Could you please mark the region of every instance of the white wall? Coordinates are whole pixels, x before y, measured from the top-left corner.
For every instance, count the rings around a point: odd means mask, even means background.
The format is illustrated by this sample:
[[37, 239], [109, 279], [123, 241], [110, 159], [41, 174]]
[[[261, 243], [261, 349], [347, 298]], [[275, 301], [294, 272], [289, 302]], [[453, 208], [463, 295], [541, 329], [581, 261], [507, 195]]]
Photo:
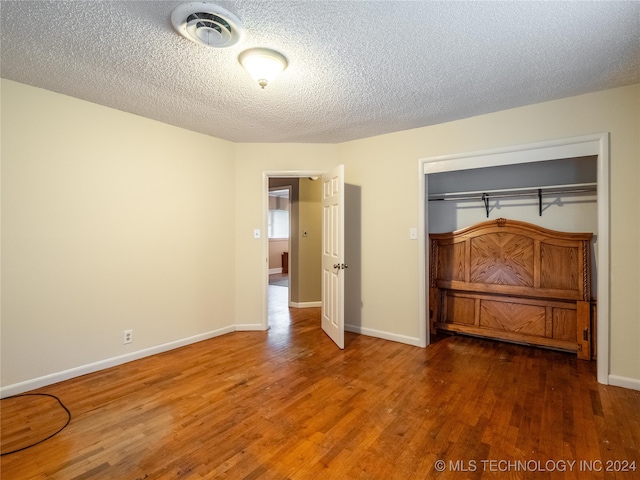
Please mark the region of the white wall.
[[[10, 386], [127, 355], [170, 342], [234, 329], [234, 183], [233, 144], [126, 113], [2, 79], [2, 358], [2, 387]], [[133, 344], [123, 345], [124, 329], [133, 329]]]

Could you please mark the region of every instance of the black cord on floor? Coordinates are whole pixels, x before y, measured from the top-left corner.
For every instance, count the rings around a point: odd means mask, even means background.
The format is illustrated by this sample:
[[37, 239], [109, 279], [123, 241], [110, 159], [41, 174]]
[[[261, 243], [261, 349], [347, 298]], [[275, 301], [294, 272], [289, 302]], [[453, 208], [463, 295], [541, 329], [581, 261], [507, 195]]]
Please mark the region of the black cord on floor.
[[27, 446], [11, 451], [0, 454], [0, 456], [3, 456], [19, 452], [28, 449], [37, 445], [53, 437], [59, 433], [67, 427], [71, 420], [71, 413], [69, 410], [62, 402], [59, 398], [53, 395], [44, 393], [27, 393], [25, 394], [20, 394], [9, 397], [4, 398], [0, 400], [4, 400], [27, 396], [45, 396], [50, 397], [56, 400], [65, 411], [68, 417], [66, 423], [58, 430], [52, 434], [45, 438], [37, 442]]

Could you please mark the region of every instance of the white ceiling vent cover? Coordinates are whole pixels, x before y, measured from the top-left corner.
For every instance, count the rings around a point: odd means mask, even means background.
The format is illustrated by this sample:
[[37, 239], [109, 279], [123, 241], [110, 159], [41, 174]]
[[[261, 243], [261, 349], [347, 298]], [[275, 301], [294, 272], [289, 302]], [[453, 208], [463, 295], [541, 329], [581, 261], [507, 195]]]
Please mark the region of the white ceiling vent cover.
[[232, 46], [241, 40], [243, 33], [241, 21], [233, 14], [221, 7], [212, 4], [197, 2], [177, 6], [171, 13], [171, 21], [175, 29], [182, 35], [195, 43], [214, 48], [224, 48]]

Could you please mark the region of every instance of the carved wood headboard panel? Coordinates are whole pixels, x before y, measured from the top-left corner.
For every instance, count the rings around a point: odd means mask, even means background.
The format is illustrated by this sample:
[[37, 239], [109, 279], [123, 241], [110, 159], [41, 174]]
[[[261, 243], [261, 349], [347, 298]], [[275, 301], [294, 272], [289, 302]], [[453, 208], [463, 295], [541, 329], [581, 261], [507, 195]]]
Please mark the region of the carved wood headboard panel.
[[578, 318], [585, 306], [576, 302], [590, 302], [590, 253], [592, 234], [560, 232], [547, 229], [521, 221], [500, 219], [484, 222], [453, 232], [430, 235], [431, 260], [430, 271], [430, 297], [432, 317], [432, 329], [437, 328], [576, 351], [582, 348], [577, 340], [586, 335]]

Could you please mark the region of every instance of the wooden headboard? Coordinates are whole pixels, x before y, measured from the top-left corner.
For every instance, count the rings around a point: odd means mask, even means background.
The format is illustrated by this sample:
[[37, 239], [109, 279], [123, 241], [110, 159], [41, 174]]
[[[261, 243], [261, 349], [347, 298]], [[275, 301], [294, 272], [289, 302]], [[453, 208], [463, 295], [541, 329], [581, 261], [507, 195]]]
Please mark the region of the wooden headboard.
[[527, 223], [503, 218], [484, 222], [453, 232], [430, 235], [430, 283], [429, 304], [431, 332], [438, 330], [461, 333], [575, 352], [579, 358], [591, 359], [590, 256], [592, 233], [558, 232]]

